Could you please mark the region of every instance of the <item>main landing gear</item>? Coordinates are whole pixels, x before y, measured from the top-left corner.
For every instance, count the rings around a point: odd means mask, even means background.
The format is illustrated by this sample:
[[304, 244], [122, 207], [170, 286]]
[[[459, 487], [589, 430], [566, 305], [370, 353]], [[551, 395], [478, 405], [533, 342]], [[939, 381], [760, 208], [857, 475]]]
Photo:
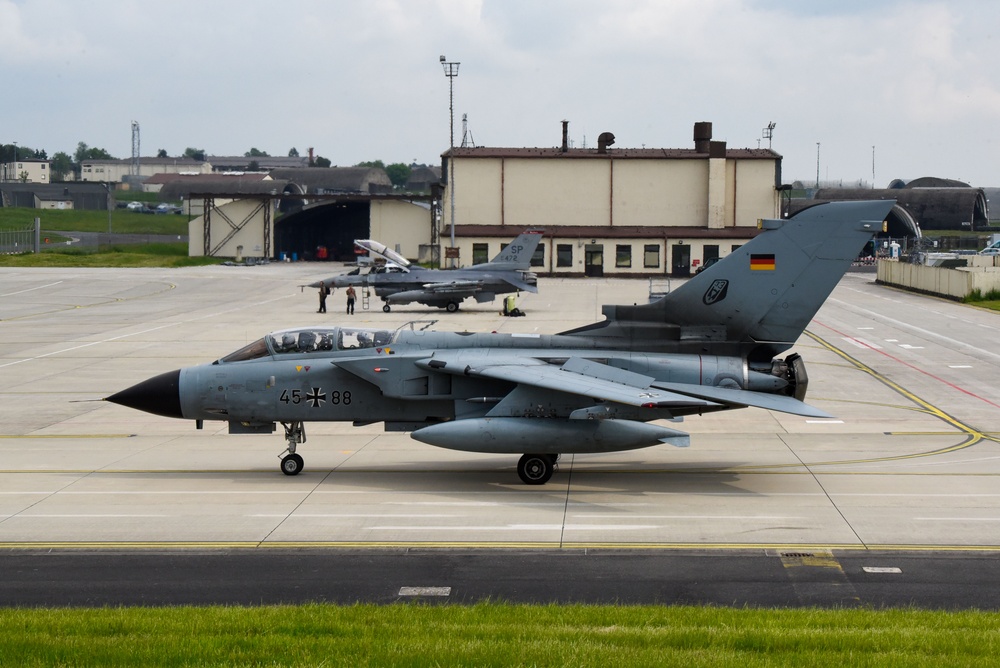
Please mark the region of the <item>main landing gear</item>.
[[518, 475], [523, 482], [528, 485], [543, 485], [553, 476], [555, 465], [559, 458], [559, 454], [525, 454], [520, 458], [517, 468]]
[[285, 436], [287, 444], [287, 449], [279, 456], [281, 459], [280, 469], [286, 475], [293, 476], [298, 474], [302, 471], [304, 464], [303, 458], [295, 452], [297, 445], [306, 442], [306, 435], [304, 429], [304, 423], [300, 421], [288, 423], [282, 422], [285, 432]]

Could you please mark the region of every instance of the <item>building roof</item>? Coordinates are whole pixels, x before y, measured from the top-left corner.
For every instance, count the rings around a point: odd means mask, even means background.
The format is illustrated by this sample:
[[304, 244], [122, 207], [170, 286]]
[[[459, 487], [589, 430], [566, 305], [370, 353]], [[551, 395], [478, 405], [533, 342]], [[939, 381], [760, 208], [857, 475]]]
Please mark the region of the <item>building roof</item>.
[[[153, 157], [139, 157], [139, 164], [148, 166], [167, 165], [173, 166], [178, 165], [184, 165], [191, 166], [193, 170], [198, 171], [204, 162], [185, 157], [169, 157], [165, 158]], [[129, 165], [133, 162], [131, 158], [124, 159], [102, 159], [84, 160], [80, 164], [93, 166], [98, 165]]]
[[302, 169], [309, 166], [309, 156], [292, 157], [286, 156], [207, 156], [207, 160], [217, 169], [245, 169], [252, 163], [256, 164], [259, 169], [266, 170], [286, 168]]
[[[601, 226], [579, 225], [560, 225], [551, 230], [544, 230], [543, 226], [487, 225], [459, 225], [454, 226], [456, 237], [480, 237], [510, 239], [528, 229], [543, 229], [543, 238], [568, 239], [643, 239], [658, 240], [705, 239], [733, 239], [744, 240], [755, 236], [761, 232], [756, 226], [729, 227], [717, 229], [693, 226]], [[450, 227], [441, 230], [442, 238], [450, 231]]]
[[[484, 147], [456, 147], [442, 153], [443, 157], [452, 155], [457, 158], [548, 158], [571, 159], [705, 159], [710, 154], [693, 149], [635, 148], [607, 148], [602, 151], [596, 148], [581, 149], [571, 148], [564, 150], [558, 147], [542, 148]], [[781, 159], [781, 155], [771, 149], [727, 149], [724, 154], [727, 159], [745, 159], [776, 160]]]
[[165, 183], [159, 192], [159, 199], [166, 201], [171, 201], [189, 198], [192, 194], [201, 195], [241, 195], [282, 193], [288, 181], [256, 178], [257, 174], [237, 176], [211, 174], [201, 178], [183, 178]]
[[303, 193], [328, 193], [343, 192], [370, 193], [391, 191], [392, 186], [391, 180], [383, 169], [368, 167], [342, 167], [320, 168], [313, 167], [297, 169], [274, 169], [270, 171], [271, 178], [292, 182], [299, 186]]
[[951, 230], [978, 231], [988, 226], [988, 203], [982, 188], [948, 186], [944, 187], [921, 187], [891, 189], [821, 189], [816, 191], [814, 200], [793, 200], [792, 213], [820, 201], [897, 200], [897, 206], [902, 207], [923, 230]]

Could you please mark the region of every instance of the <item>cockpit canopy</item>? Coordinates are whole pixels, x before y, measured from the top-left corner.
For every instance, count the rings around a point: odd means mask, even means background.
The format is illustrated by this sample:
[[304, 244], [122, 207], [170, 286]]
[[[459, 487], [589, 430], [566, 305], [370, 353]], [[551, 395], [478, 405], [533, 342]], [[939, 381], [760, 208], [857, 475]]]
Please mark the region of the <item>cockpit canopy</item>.
[[272, 356], [277, 357], [378, 347], [390, 345], [394, 339], [394, 331], [360, 328], [332, 327], [330, 328], [306, 328], [285, 330], [274, 332], [222, 358], [220, 362], [229, 363], [249, 360]]

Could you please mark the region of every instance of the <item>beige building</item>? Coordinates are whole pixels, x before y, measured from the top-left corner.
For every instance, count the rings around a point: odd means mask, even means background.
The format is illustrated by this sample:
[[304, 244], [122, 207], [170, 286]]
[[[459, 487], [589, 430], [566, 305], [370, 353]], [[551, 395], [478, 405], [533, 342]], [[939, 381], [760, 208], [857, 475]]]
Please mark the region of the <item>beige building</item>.
[[[144, 179], [160, 173], [177, 174], [208, 174], [212, 172], [212, 167], [210, 163], [195, 160], [188, 158], [155, 158], [148, 157], [139, 159], [139, 178]], [[81, 163], [80, 181], [92, 181], [121, 183], [126, 181], [129, 176], [132, 163], [132, 159], [118, 159], [114, 160], [86, 160]]]
[[611, 149], [615, 137], [609, 133], [602, 134], [597, 149], [573, 149], [566, 145], [555, 148], [456, 148], [444, 153], [446, 189], [442, 199], [441, 246], [450, 245], [453, 188], [456, 245], [460, 250], [460, 265], [469, 265], [495, 254], [520, 231], [533, 228], [546, 230], [542, 251], [536, 255], [538, 270], [555, 274], [685, 275], [710, 258], [724, 256], [754, 236], [758, 219], [778, 217], [781, 156], [770, 149], [727, 149], [725, 142], [711, 141], [711, 123], [697, 123], [694, 130], [695, 147], [688, 149]]
[[16, 161], [0, 164], [0, 180], [7, 182], [37, 183], [46, 184], [50, 183], [50, 161], [31, 159], [19, 159]]

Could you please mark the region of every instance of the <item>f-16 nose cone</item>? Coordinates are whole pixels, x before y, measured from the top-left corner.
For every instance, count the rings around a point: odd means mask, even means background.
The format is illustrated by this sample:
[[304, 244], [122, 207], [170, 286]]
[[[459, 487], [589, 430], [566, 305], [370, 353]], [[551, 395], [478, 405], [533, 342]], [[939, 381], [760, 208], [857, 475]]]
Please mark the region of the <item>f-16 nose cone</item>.
[[179, 386], [180, 370], [175, 370], [151, 378], [119, 392], [104, 400], [135, 409], [166, 417], [183, 418], [180, 401]]

